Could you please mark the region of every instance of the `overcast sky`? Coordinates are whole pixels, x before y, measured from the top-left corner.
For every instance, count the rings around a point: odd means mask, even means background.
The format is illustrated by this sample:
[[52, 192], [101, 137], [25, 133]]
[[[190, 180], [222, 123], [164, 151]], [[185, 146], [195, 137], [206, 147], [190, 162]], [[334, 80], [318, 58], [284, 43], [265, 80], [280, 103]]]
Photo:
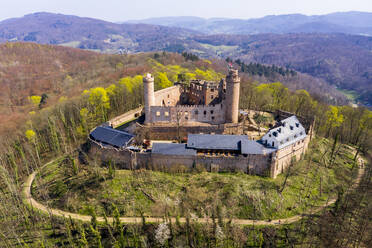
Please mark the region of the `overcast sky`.
[[209, 18], [214, 17], [225, 17], [246, 19], [251, 18], [262, 17], [266, 15], [273, 15], [299, 13], [310, 15], [324, 14], [333, 12], [348, 11], [359, 11], [372, 12], [372, 0], [0, 0], [0, 21], [12, 17], [20, 17], [26, 14], [37, 12], [49, 12], [67, 14], [96, 18], [115, 22], [136, 19], [142, 19], [151, 17], [174, 16], [196, 16]]

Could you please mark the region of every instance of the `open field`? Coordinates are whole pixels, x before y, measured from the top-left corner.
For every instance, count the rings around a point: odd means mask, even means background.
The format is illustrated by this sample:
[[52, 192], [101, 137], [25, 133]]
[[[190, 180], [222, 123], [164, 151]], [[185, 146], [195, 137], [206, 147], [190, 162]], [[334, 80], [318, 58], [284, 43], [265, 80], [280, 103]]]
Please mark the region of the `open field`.
[[[78, 165], [78, 172], [73, 169], [69, 160], [65, 160], [47, 167], [43, 172], [42, 178], [38, 178], [34, 184], [32, 192], [36, 199], [52, 207], [89, 215], [94, 209], [99, 216], [105, 214], [112, 216], [116, 208], [122, 216], [163, 216], [166, 212], [173, 216], [184, 216], [189, 213], [197, 217], [217, 215], [226, 218], [259, 219], [271, 219], [288, 217], [302, 213], [308, 209], [323, 204], [330, 198], [335, 197], [341, 188], [346, 188], [357, 169], [352, 170], [353, 166], [353, 152], [345, 146], [341, 147], [333, 165], [328, 164], [331, 144], [325, 139], [314, 142], [307, 156], [301, 161], [293, 165], [289, 171], [284, 173], [275, 179], [266, 178], [236, 173], [211, 173], [199, 171], [192, 173], [171, 173], [147, 171], [108, 170], [92, 163], [88, 165]], [[327, 164], [326, 168], [323, 161]]]
[[360, 95], [358, 95], [358, 93], [354, 91], [350, 90], [342, 89], [338, 88], [337, 90], [341, 92], [343, 94], [350, 100], [354, 102], [355, 102]]

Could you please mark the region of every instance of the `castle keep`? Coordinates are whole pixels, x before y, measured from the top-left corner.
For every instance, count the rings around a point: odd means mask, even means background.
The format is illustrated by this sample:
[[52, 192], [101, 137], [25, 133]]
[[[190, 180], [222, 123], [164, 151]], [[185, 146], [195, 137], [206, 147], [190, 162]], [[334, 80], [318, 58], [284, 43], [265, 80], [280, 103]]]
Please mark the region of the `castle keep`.
[[[240, 171], [248, 174], [269, 176], [274, 178], [281, 173], [295, 160], [299, 160], [306, 150], [312, 134], [312, 123], [302, 118], [298, 118], [290, 113], [278, 111], [276, 125], [258, 140], [251, 140], [248, 135], [243, 135], [237, 127], [242, 126], [239, 122], [239, 101], [240, 79], [237, 70], [230, 69], [227, 76], [219, 82], [211, 82], [200, 80], [194, 80], [186, 84], [176, 83], [174, 86], [154, 92], [154, 79], [149, 73], [143, 78], [144, 90], [144, 109], [145, 120], [143, 125], [136, 123], [142, 131], [146, 129], [151, 132], [150, 137], [162, 137], [163, 141], [152, 138], [151, 146], [147, 147], [132, 146], [135, 135], [114, 129], [114, 123], [122, 123], [140, 114], [141, 108], [131, 111], [110, 121], [108, 126], [97, 127], [90, 135], [91, 153], [98, 154], [105, 161], [113, 161], [123, 169], [137, 169], [141, 168], [154, 169], [161, 168], [171, 170], [179, 167], [190, 169], [200, 165], [209, 171]], [[175, 129], [179, 135], [181, 128], [186, 135], [185, 143], [175, 143]], [[228, 136], [227, 130], [232, 131]]]
[[158, 91], [154, 92], [154, 79], [149, 73], [143, 78], [144, 90], [144, 94], [145, 124], [149, 125], [170, 124], [174, 123], [188, 125], [199, 123], [205, 123], [215, 125], [227, 123], [238, 123], [239, 100], [240, 80], [237, 70], [230, 69], [225, 81], [223, 78], [219, 83], [200, 80], [192, 80], [188, 85], [179, 83], [174, 86]]

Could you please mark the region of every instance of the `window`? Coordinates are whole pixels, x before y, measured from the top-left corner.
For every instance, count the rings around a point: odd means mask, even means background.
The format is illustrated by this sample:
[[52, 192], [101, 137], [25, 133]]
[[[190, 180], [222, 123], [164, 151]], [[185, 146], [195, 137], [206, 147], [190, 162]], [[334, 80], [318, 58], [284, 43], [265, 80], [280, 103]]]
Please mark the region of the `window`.
[[211, 92], [214, 92], [214, 89], [211, 89]]
[[212, 110], [209, 112], [212, 114], [215, 112]]
[[157, 111], [156, 114], [157, 117], [161, 116], [160, 115], [160, 111]]
[[272, 145], [274, 148], [275, 143], [273, 140]]
[[207, 113], [207, 111], [204, 111], [204, 115], [208, 114]]
[[169, 93], [167, 97], [170, 98], [170, 97]]
[[188, 116], [188, 112], [186, 110], [185, 113], [184, 113], [186, 117]]
[[198, 115], [198, 110], [195, 110], [194, 114], [197, 115]]
[[216, 118], [213, 116], [210, 118], [213, 120]]
[[169, 116], [169, 112], [167, 111], [163, 114], [167, 117]]
[[214, 99], [214, 97], [215, 96], [211, 95], [211, 99]]

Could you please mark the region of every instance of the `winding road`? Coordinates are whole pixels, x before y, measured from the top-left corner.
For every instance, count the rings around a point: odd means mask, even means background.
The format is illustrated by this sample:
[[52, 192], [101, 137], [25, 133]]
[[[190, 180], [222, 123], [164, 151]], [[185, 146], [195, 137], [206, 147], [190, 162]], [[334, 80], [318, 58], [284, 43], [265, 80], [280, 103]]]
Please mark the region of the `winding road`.
[[[25, 203], [29, 205], [33, 208], [42, 212], [48, 215], [52, 215], [58, 217], [69, 218], [80, 221], [87, 222], [91, 222], [91, 216], [78, 214], [64, 211], [63, 210], [50, 208], [36, 201], [32, 196], [31, 191], [31, 187], [37, 173], [35, 170], [31, 175], [29, 175], [23, 186], [22, 196]], [[321, 206], [314, 208], [303, 214], [283, 219], [267, 220], [238, 219], [225, 219], [226, 222], [231, 221], [232, 224], [243, 225], [279, 225], [290, 224], [296, 222], [300, 220], [304, 217], [315, 213], [320, 211], [331, 204], [335, 203], [336, 198], [331, 199]], [[354, 180], [353, 185], [350, 190], [354, 189], [358, 186], [363, 175], [365, 170], [364, 165], [364, 161], [361, 159], [359, 159], [358, 177]], [[120, 217], [120, 221], [123, 223], [142, 223], [142, 217]], [[164, 218], [154, 217], [146, 217], [145, 220], [150, 223], [160, 223], [164, 222]], [[198, 218], [194, 220], [200, 223], [212, 223], [212, 218]], [[97, 222], [103, 222], [105, 221], [103, 217], [97, 217]], [[179, 218], [179, 222], [184, 223], [186, 222], [186, 218]], [[43, 168], [47, 166], [56, 161], [57, 160], [53, 160], [42, 167]], [[113, 217], [107, 217], [108, 222], [113, 222]], [[176, 218], [172, 217], [169, 221], [176, 222]]]

